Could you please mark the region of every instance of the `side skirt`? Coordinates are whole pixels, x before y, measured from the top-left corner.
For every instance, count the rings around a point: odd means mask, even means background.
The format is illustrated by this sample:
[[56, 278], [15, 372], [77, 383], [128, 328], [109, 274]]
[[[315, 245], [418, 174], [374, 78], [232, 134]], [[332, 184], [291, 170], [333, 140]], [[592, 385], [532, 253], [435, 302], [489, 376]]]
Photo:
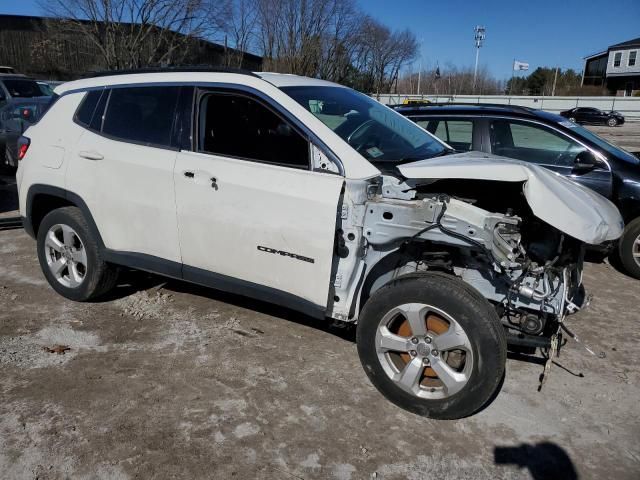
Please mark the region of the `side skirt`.
[[186, 265], [149, 255], [132, 252], [123, 252], [105, 249], [103, 253], [105, 260], [112, 263], [181, 280], [226, 292], [240, 295], [292, 309], [318, 319], [326, 319], [326, 309], [307, 300], [283, 291], [266, 286]]

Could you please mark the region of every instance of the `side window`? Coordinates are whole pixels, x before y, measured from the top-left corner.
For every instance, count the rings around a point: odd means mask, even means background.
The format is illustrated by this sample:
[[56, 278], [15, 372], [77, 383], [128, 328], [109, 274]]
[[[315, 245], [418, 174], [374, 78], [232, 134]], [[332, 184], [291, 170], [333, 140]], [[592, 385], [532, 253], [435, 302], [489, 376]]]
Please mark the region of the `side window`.
[[179, 91], [179, 87], [163, 87], [143, 86], [131, 88], [116, 88], [111, 90], [103, 122], [102, 133], [126, 141], [148, 145], [171, 146], [171, 135]]
[[203, 152], [305, 169], [309, 169], [309, 144], [303, 137], [278, 115], [259, 102], [246, 96], [226, 93], [208, 93], [200, 100], [198, 150]]
[[473, 133], [473, 125], [472, 121], [464, 120], [448, 120], [446, 122], [448, 133], [448, 143], [457, 150], [462, 151], [467, 151], [472, 150], [473, 140], [472, 141]]
[[572, 166], [578, 153], [586, 149], [581, 145], [569, 138], [557, 132], [539, 125], [509, 120], [492, 120], [490, 128], [492, 153], [503, 156], [543, 165], [558, 166]]
[[473, 142], [473, 122], [470, 120], [445, 120], [424, 119], [416, 121], [419, 125], [442, 140], [450, 145], [457, 150], [462, 151], [468, 151], [472, 150]]
[[75, 117], [75, 121], [87, 127], [91, 124], [91, 121], [95, 110], [99, 100], [103, 92], [102, 90], [99, 91], [96, 90], [86, 93], [76, 113]]
[[628, 65], [629, 67], [634, 66], [636, 65], [637, 53], [637, 51], [636, 50], [629, 52]]

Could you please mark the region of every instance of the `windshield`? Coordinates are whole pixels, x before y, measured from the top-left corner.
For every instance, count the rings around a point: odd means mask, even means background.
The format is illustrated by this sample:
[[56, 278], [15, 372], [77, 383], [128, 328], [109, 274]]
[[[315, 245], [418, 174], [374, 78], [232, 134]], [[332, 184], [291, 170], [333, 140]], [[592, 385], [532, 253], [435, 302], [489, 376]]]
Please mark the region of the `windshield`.
[[382, 162], [398, 163], [429, 158], [447, 153], [451, 149], [411, 121], [369, 97], [350, 89], [339, 87], [309, 86], [281, 87], [281, 89], [314, 115], [367, 159], [373, 163]]
[[33, 80], [21, 79], [6, 79], [2, 81], [12, 97], [33, 97], [46, 96], [40, 89], [37, 83]]

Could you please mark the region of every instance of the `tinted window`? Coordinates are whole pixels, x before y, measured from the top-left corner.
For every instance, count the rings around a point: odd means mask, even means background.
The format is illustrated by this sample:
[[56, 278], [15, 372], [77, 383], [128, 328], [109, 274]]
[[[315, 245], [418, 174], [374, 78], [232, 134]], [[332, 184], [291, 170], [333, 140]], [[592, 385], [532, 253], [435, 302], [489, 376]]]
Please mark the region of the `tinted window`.
[[86, 126], [90, 125], [92, 117], [101, 95], [103, 91], [89, 91], [85, 96], [80, 105], [76, 113], [76, 121]]
[[45, 96], [40, 89], [38, 85], [35, 81], [26, 79], [6, 79], [2, 81], [12, 97], [34, 97]]
[[529, 162], [545, 165], [558, 165], [573, 166], [577, 153], [587, 149], [570, 138], [555, 131], [542, 126], [509, 120], [491, 120], [491, 139], [492, 153]]
[[149, 145], [171, 146], [171, 133], [175, 115], [175, 109], [179, 91], [179, 87], [138, 87], [136, 88], [117, 88], [112, 90], [109, 98], [102, 129], [102, 133], [124, 140]]
[[307, 141], [278, 115], [257, 101], [245, 96], [222, 93], [206, 94], [201, 100], [199, 118], [199, 150], [206, 152], [301, 168], [309, 168], [309, 149]]

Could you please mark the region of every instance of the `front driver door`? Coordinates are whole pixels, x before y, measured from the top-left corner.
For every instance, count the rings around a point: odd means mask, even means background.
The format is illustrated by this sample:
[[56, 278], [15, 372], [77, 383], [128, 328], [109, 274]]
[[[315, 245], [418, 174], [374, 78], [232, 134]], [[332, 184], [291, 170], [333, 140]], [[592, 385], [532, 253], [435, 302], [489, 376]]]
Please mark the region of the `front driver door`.
[[248, 295], [315, 314], [322, 313], [327, 304], [332, 263], [338, 201], [344, 180], [338, 175], [310, 170], [309, 141], [271, 105], [247, 93], [231, 90], [207, 90], [198, 92], [194, 117], [194, 151], [179, 151], [175, 171], [176, 198], [184, 278], [220, 289]]
[[586, 147], [565, 134], [543, 125], [522, 120], [506, 119], [492, 119], [490, 123], [490, 136], [492, 153], [499, 155], [537, 164], [555, 171], [609, 198], [612, 193], [612, 180], [611, 173], [607, 165], [603, 162], [588, 171], [576, 169], [575, 162], [579, 154], [589, 151]]

